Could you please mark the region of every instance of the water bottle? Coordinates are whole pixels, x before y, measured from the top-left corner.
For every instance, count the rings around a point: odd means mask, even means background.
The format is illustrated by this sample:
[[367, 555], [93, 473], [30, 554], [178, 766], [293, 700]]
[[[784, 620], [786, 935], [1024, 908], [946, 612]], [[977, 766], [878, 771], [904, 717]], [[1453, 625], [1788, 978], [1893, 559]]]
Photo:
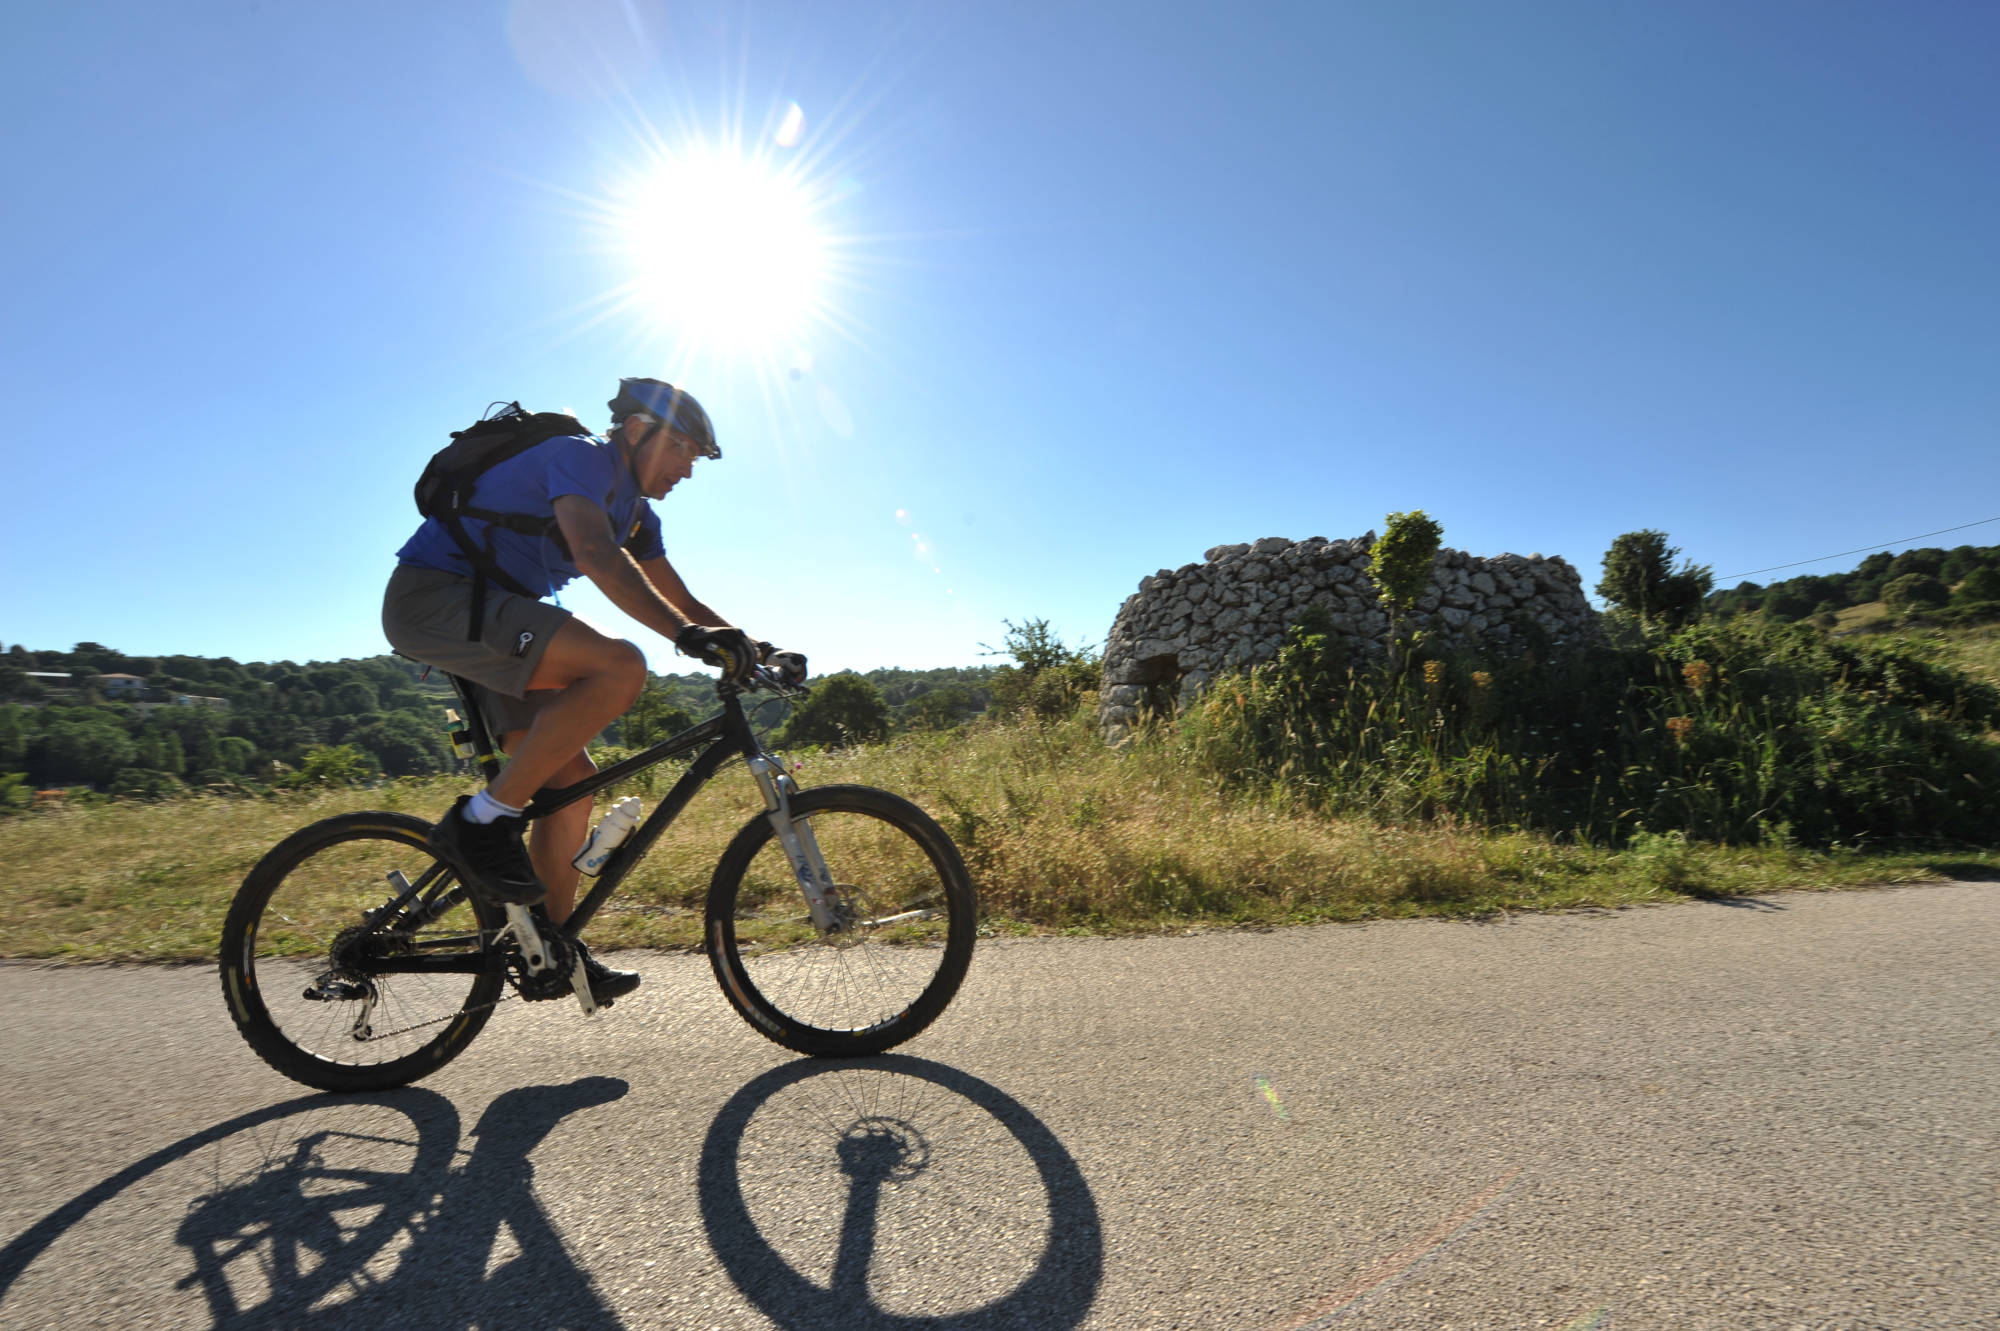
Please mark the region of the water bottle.
[[639, 821], [642, 802], [635, 796], [628, 796], [617, 801], [596, 827], [582, 849], [572, 861], [572, 865], [584, 874], [596, 876], [612, 853], [628, 836]]
[[454, 755], [460, 759], [473, 759], [476, 755], [476, 749], [470, 737], [467, 723], [455, 709], [447, 708], [445, 729]]

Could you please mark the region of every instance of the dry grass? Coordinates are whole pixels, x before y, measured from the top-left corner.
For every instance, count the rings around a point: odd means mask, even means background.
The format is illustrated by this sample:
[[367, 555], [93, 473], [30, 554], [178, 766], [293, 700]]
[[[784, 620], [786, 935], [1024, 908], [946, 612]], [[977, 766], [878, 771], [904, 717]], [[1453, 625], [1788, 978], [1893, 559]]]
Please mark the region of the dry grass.
[[1943, 650], [1946, 660], [1957, 668], [1996, 686], [2000, 686], [2000, 626], [1990, 624], [1948, 632], [1942, 637]]
[[[1081, 721], [1053, 727], [988, 727], [840, 753], [805, 755], [804, 785], [853, 782], [897, 790], [931, 811], [959, 843], [981, 891], [987, 929], [1000, 932], [1127, 932], [1429, 914], [1469, 914], [1631, 904], [1687, 896], [1921, 880], [1982, 869], [1994, 856], [1822, 854], [1790, 848], [1719, 848], [1658, 839], [1619, 853], [1518, 833], [1435, 826], [1387, 827], [1293, 810], [1280, 795], [1223, 795], [1157, 744], [1107, 751]], [[0, 820], [0, 860], [10, 867], [9, 907], [0, 926], [0, 955], [85, 960], [208, 960], [234, 889], [263, 852], [300, 825], [339, 813], [383, 807], [434, 817], [464, 785], [440, 780], [268, 800], [192, 799], [151, 805], [112, 803]], [[706, 884], [724, 844], [761, 807], [747, 773], [729, 772], [702, 793], [590, 929], [599, 946], [698, 946]]]

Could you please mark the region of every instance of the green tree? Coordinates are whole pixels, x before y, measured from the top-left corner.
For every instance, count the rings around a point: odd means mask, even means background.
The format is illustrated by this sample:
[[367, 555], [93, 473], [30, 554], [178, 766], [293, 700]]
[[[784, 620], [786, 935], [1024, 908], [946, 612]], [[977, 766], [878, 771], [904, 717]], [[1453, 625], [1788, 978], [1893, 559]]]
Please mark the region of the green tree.
[[646, 688], [625, 715], [622, 723], [621, 740], [628, 747], [639, 748], [657, 743], [691, 727], [695, 722], [687, 710], [673, 702], [665, 681], [649, 676]]
[[778, 746], [813, 744], [835, 746], [858, 744], [881, 738], [888, 730], [889, 710], [873, 684], [853, 672], [843, 672], [820, 680], [796, 709], [777, 738]]
[[256, 747], [247, 739], [233, 735], [223, 737], [216, 741], [217, 757], [215, 766], [226, 773], [241, 774], [247, 771], [256, 754]]
[[29, 739], [29, 731], [24, 719], [29, 714], [26, 709], [11, 705], [0, 705], [0, 771], [20, 771], [25, 769]]
[[1889, 578], [1894, 579], [1917, 573], [1936, 578], [1941, 572], [1947, 553], [1941, 548], [1927, 547], [1908, 550], [1894, 557], [1887, 569]]
[[30, 700], [40, 699], [45, 692], [39, 682], [29, 678], [26, 668], [13, 664], [0, 664], [0, 699], [15, 698]]
[[1881, 598], [1886, 608], [1893, 613], [1905, 613], [1910, 611], [1943, 606], [1950, 597], [1950, 592], [1941, 581], [1931, 575], [1912, 572], [1893, 578], [1883, 586]]
[[330, 713], [338, 715], [360, 715], [377, 712], [379, 704], [376, 692], [365, 680], [356, 678], [340, 683], [327, 694], [327, 708]]
[[2000, 601], [2000, 570], [1990, 567], [1978, 567], [1969, 572], [1951, 595], [1951, 603], [1955, 605]]
[[1092, 644], [1073, 649], [1064, 644], [1046, 619], [1034, 618], [1017, 625], [1012, 620], [1002, 620], [1008, 631], [999, 650], [984, 646], [986, 655], [1008, 655], [1016, 664], [999, 668], [989, 679], [993, 705], [1004, 713], [1028, 712], [1047, 721], [1067, 716], [1099, 682], [1098, 654]]
[[131, 739], [115, 722], [74, 719], [74, 714], [87, 709], [66, 709], [72, 716], [51, 721], [29, 745], [29, 775], [41, 786], [88, 784], [103, 788], [119, 770], [134, 765], [135, 748]]
[[1948, 585], [1959, 583], [1973, 570], [1982, 566], [1984, 562], [1978, 549], [1970, 545], [1961, 545], [1948, 551], [1940, 566], [1938, 577]]
[[1383, 534], [1376, 540], [1370, 551], [1370, 573], [1389, 618], [1388, 652], [1391, 671], [1399, 670], [1403, 656], [1402, 625], [1431, 582], [1434, 562], [1441, 544], [1442, 526], [1421, 510], [1388, 513]]
[[1764, 604], [1764, 613], [1773, 618], [1785, 622], [1795, 622], [1814, 612], [1814, 604], [1800, 593], [1789, 589], [1769, 595]]
[[410, 714], [398, 713], [376, 718], [347, 732], [342, 744], [367, 750], [376, 760], [384, 772], [392, 776], [421, 775], [447, 770], [449, 753], [441, 727], [427, 725]]
[[1074, 650], [1067, 647], [1047, 620], [1043, 618], [1031, 618], [1018, 625], [1010, 620], [1002, 620], [1007, 631], [1000, 649], [983, 646], [987, 655], [1006, 655], [1012, 658], [1018, 668], [1032, 675], [1042, 670], [1066, 664], [1089, 652], [1090, 647]]
[[905, 716], [911, 726], [918, 729], [939, 730], [949, 729], [963, 722], [980, 710], [970, 691], [963, 684], [951, 683], [927, 691], [916, 696], [905, 709]]
[[1597, 594], [1645, 627], [1679, 628], [1699, 618], [1702, 600], [1713, 586], [1713, 569], [1684, 561], [1677, 570], [1672, 563], [1681, 550], [1668, 544], [1667, 533], [1649, 528], [1617, 536], [1603, 560], [1604, 575], [1596, 587]]

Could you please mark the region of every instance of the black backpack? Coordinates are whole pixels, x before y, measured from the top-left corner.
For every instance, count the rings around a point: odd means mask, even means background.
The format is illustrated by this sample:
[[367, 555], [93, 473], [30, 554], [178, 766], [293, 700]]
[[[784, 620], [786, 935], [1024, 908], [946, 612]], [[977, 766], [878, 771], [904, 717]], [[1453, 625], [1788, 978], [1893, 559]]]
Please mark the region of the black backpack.
[[452, 443], [432, 456], [415, 486], [414, 497], [420, 514], [438, 520], [471, 564], [473, 585], [468, 641], [480, 638], [488, 581], [514, 594], [536, 599], [536, 594], [500, 569], [488, 539], [484, 544], [473, 540], [463, 522], [469, 518], [519, 533], [552, 540], [567, 560], [570, 552], [554, 519], [473, 507], [470, 500], [477, 479], [489, 469], [551, 438], [589, 433], [576, 418], [556, 412], [530, 413], [513, 401], [464, 430], [452, 432]]

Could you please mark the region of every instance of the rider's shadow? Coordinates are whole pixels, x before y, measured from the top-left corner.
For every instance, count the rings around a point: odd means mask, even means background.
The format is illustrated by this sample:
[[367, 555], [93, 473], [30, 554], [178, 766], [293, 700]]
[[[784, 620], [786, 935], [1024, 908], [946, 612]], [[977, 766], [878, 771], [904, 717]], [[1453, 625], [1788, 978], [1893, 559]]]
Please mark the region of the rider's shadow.
[[417, 1130], [414, 1142], [324, 1125], [295, 1138], [255, 1168], [191, 1202], [175, 1237], [194, 1257], [195, 1271], [180, 1284], [202, 1290], [216, 1326], [376, 1327], [395, 1324], [420, 1305], [427, 1328], [556, 1328], [603, 1331], [622, 1325], [567, 1250], [534, 1193], [531, 1152], [567, 1115], [625, 1095], [624, 1081], [594, 1076], [565, 1085], [519, 1088], [496, 1097], [471, 1132], [472, 1151], [458, 1149], [457, 1114], [443, 1098], [415, 1091], [400, 1105]]
[[704, 1141], [699, 1172], [700, 1205], [711, 1248], [738, 1289], [760, 1312], [787, 1329], [837, 1328], [841, 1331], [983, 1331], [999, 1327], [1067, 1328], [1088, 1314], [1102, 1276], [1103, 1236], [1093, 1196], [1077, 1164], [1055, 1135], [1019, 1102], [978, 1078], [936, 1062], [894, 1055], [837, 1064], [798, 1061], [780, 1066], [747, 1084], [720, 1110]]

